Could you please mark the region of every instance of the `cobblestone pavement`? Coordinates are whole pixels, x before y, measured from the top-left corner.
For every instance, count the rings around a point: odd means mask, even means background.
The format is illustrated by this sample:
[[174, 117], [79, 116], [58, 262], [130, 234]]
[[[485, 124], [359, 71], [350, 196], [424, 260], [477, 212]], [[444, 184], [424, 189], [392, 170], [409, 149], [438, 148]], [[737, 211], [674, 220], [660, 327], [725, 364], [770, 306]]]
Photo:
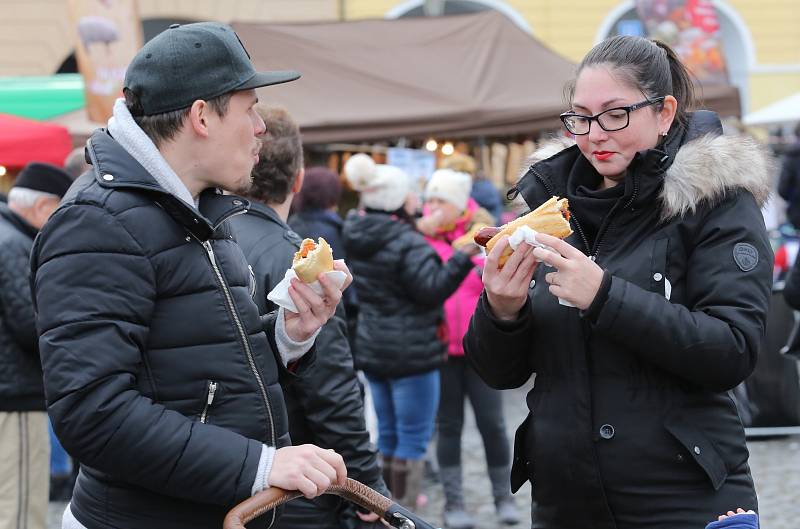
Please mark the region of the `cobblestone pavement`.
[[[759, 440], [748, 440], [751, 454], [751, 466], [759, 497], [761, 524], [762, 529], [797, 529], [800, 524], [800, 492], [800, 436]], [[496, 529], [498, 526], [494, 518], [494, 511], [482, 445], [471, 411], [468, 406], [463, 442], [464, 453], [477, 455], [465, 458], [465, 493], [470, 513], [474, 515], [477, 529]], [[510, 440], [517, 425], [527, 414], [524, 397], [527, 387], [503, 392], [508, 432]], [[427, 480], [425, 490], [429, 503], [418, 510], [419, 514], [432, 523], [442, 525], [441, 514], [443, 503], [441, 487], [432, 480]], [[526, 484], [514, 497], [519, 508], [522, 522], [518, 527], [529, 526], [530, 485]], [[58, 529], [64, 504], [51, 502], [48, 529]]]

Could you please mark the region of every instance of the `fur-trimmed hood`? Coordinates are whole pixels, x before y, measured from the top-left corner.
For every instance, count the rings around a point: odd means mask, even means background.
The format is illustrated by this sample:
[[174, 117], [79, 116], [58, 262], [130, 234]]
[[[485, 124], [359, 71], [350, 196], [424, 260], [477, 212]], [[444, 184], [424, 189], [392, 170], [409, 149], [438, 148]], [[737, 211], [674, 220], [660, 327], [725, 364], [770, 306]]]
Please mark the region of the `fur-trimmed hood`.
[[[771, 190], [771, 177], [774, 173], [774, 162], [767, 149], [748, 136], [727, 136], [711, 133], [700, 136], [681, 145], [665, 174], [658, 198], [662, 209], [661, 216], [664, 220], [694, 212], [701, 203], [708, 202], [715, 204], [724, 198], [727, 193], [742, 189], [752, 193], [760, 208], [768, 200]], [[525, 173], [532, 166], [553, 157], [566, 149], [577, 148], [573, 142], [564, 138], [556, 138], [543, 143], [525, 162]]]

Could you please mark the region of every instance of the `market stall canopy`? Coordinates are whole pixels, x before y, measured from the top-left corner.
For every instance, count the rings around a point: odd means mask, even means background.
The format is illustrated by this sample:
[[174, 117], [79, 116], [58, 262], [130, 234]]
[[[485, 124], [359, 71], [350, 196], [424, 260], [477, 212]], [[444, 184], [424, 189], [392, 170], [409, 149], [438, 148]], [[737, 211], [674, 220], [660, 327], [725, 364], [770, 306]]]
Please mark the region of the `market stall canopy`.
[[[341, 23], [295, 24], [232, 23], [259, 69], [296, 69], [304, 75], [298, 82], [260, 89], [260, 101], [284, 105], [298, 120], [307, 143], [371, 140], [396, 137], [422, 137], [433, 135], [457, 137], [498, 136], [530, 133], [559, 126], [558, 115], [565, 110], [562, 87], [573, 76], [575, 65], [552, 51], [495, 10], [470, 15], [357, 21]], [[703, 89], [708, 108], [718, 110], [723, 116], [740, 115], [738, 90], [730, 86], [708, 86]]]
[[260, 89], [259, 97], [263, 102], [285, 106], [299, 122], [306, 143], [370, 140], [397, 137], [506, 135], [559, 126], [558, 114], [564, 110], [562, 83], [573, 75], [574, 65], [550, 50], [499, 13], [488, 11], [472, 15], [310, 24], [269, 24], [236, 22], [232, 24], [250, 53], [257, 69], [295, 69], [304, 75], [294, 83]]
[[21, 168], [31, 161], [46, 162], [59, 166], [63, 166], [64, 160], [73, 147], [69, 132], [65, 127], [51, 123], [45, 123], [10, 115], [0, 114], [0, 165], [9, 168]]
[[775, 125], [788, 124], [800, 122], [800, 92], [771, 104], [757, 111], [750, 113], [743, 118], [743, 122], [747, 125]]

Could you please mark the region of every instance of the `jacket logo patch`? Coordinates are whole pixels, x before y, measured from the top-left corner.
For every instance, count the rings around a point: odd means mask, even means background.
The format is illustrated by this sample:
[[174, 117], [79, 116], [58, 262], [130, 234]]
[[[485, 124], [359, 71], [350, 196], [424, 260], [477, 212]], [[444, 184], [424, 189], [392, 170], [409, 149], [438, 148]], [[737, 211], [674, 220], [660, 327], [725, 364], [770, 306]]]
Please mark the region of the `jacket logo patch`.
[[759, 259], [758, 250], [750, 244], [746, 243], [737, 243], [734, 247], [733, 256], [736, 263], [742, 271], [747, 272], [751, 271], [757, 266]]

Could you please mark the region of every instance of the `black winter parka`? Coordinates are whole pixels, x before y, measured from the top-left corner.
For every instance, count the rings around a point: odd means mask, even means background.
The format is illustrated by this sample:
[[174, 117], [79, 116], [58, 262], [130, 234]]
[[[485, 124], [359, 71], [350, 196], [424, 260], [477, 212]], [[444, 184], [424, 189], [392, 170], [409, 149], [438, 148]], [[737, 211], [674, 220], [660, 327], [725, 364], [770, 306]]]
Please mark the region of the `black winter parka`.
[[0, 411], [43, 411], [45, 407], [42, 371], [36, 343], [37, 336], [31, 291], [29, 258], [31, 249], [37, 230], [9, 208], [5, 203], [0, 203]]
[[[322, 328], [315, 343], [316, 354], [313, 366], [283, 386], [289, 418], [289, 431], [294, 444], [309, 443], [336, 450], [345, 460], [349, 476], [385, 494], [389, 494], [377, 464], [375, 451], [371, 448], [364, 415], [364, 406], [360, 388], [354, 371], [353, 360], [348, 341], [344, 309], [341, 302], [334, 316]], [[230, 221], [234, 234], [255, 274], [257, 291], [255, 298], [262, 314], [274, 310], [276, 306], [265, 297], [283, 278], [287, 269], [291, 267], [294, 253], [299, 250], [302, 239], [268, 206], [252, 202], [247, 215], [238, 216]], [[316, 501], [330, 503], [340, 503], [335, 496], [327, 496]]]
[[446, 337], [441, 335], [444, 302], [456, 289], [474, 266], [466, 254], [457, 251], [446, 263], [442, 263], [438, 255], [421, 234], [410, 225], [389, 213], [362, 210], [349, 212], [344, 225], [344, 242], [358, 297], [360, 309], [358, 317], [355, 353], [356, 367], [375, 377], [400, 377], [423, 373], [438, 368], [446, 359]]
[[[220, 529], [225, 511], [251, 495], [263, 443], [279, 447], [289, 444], [286, 413], [278, 378], [273, 314], [262, 319], [252, 298], [254, 285], [243, 255], [225, 220], [246, 210], [248, 201], [207, 189], [200, 197], [199, 212], [168, 193], [105, 131], [97, 130], [86, 146], [93, 168], [78, 179], [35, 241], [32, 256], [32, 272], [48, 409], [56, 433], [68, 452], [82, 463], [71, 506], [74, 516], [89, 529], [110, 528]], [[265, 527], [274, 517], [268, 513], [256, 526]]]
[[[580, 212], [573, 210], [571, 244], [594, 258], [612, 279], [606, 296], [585, 312], [564, 306], [549, 292], [544, 276], [551, 269], [539, 264], [526, 304], [516, 322], [500, 322], [493, 317], [484, 296], [479, 304], [464, 342], [467, 358], [486, 381], [495, 388], [518, 388], [535, 373], [534, 389], [527, 396], [529, 415], [516, 434], [512, 481], [514, 491], [528, 478], [533, 482], [534, 529], [652, 529], [699, 528], [734, 507], [757, 508], [742, 424], [728, 391], [752, 373], [764, 329], [771, 288], [772, 254], [759, 208], [768, 195], [768, 159], [751, 140], [718, 136], [719, 122], [711, 113], [696, 113], [686, 129], [673, 130], [665, 145], [637, 154], [625, 178], [625, 196], [610, 213], [595, 241], [583, 241]], [[530, 167], [516, 187], [532, 209], [553, 195], [566, 196], [570, 172], [594, 170], [575, 145]]]

